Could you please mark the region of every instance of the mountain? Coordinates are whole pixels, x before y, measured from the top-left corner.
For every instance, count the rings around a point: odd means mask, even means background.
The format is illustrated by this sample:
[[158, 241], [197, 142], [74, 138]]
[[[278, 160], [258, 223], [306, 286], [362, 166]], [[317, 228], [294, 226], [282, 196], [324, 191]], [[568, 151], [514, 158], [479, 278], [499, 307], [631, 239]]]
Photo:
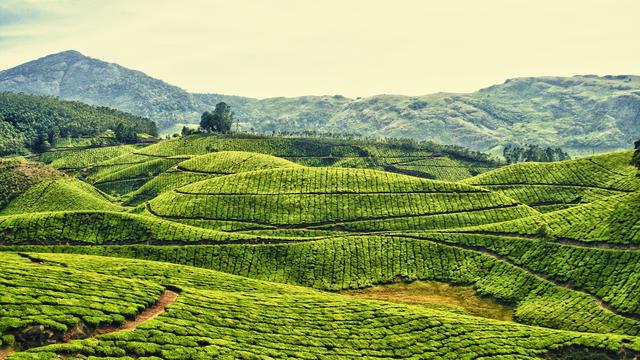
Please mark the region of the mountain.
[[296, 132], [308, 130], [343, 133], [356, 133], [379, 137], [405, 137], [466, 146], [476, 150], [497, 149], [507, 143], [533, 143], [548, 146], [561, 146], [575, 153], [599, 152], [627, 148], [640, 136], [640, 76], [613, 76], [535, 77], [514, 79], [468, 94], [440, 93], [422, 96], [383, 95], [354, 99], [350, 99], [339, 95], [257, 99], [219, 94], [193, 94], [134, 70], [85, 56], [75, 51], [66, 51], [32, 61], [0, 73], [0, 91], [22, 92], [52, 96], [112, 107], [153, 119], [162, 132], [174, 132], [184, 124], [196, 124], [199, 120], [199, 114], [221, 101], [229, 103], [235, 111], [239, 129], [262, 132], [283, 131]]
[[32, 94], [53, 96], [68, 100], [75, 100], [97, 105], [110, 107], [153, 119], [161, 129], [177, 122], [192, 121], [198, 117], [202, 106], [192, 95], [179, 88], [148, 76], [141, 72], [128, 69], [119, 65], [87, 57], [76, 51], [66, 51], [44, 57], [4, 71], [0, 72], [0, 91], [23, 92]]
[[596, 152], [628, 148], [640, 137], [640, 76], [610, 76], [600, 77], [587, 75], [567, 78], [551, 77], [518, 78], [468, 94], [448, 94], [444, 93], [415, 97], [389, 95], [375, 96], [350, 102], [326, 124], [326, 128], [348, 128], [356, 132], [379, 135], [426, 138], [437, 142], [458, 144], [484, 150], [510, 142], [564, 147], [575, 153]]

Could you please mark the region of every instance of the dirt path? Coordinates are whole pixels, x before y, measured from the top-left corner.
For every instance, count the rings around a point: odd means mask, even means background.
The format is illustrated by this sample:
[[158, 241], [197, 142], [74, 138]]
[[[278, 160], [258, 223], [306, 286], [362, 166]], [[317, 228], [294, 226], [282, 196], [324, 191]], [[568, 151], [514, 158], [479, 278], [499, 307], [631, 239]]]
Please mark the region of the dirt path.
[[94, 335], [100, 335], [126, 330], [134, 330], [141, 323], [151, 320], [165, 312], [166, 308], [175, 302], [179, 294], [176, 292], [169, 290], [164, 290], [156, 304], [146, 309], [140, 313], [132, 320], [124, 323], [116, 327], [103, 328], [95, 330]]
[[15, 351], [11, 348], [7, 348], [5, 349], [1, 349], [0, 352], [0, 360], [4, 360], [7, 357], [13, 354], [14, 352]]
[[[64, 333], [58, 342], [65, 343], [75, 339], [83, 339], [89, 337], [121, 331], [127, 331], [136, 329], [143, 322], [151, 320], [165, 312], [167, 307], [171, 305], [177, 300], [179, 293], [171, 290], [165, 289], [161, 294], [157, 302], [153, 305], [139, 313], [134, 319], [117, 326], [102, 328], [97, 329], [93, 331], [89, 331], [83, 323], [78, 324], [73, 328]], [[4, 360], [11, 355], [15, 353], [15, 349], [11, 348], [0, 349], [0, 360]], [[27, 349], [19, 349], [21, 351]]]

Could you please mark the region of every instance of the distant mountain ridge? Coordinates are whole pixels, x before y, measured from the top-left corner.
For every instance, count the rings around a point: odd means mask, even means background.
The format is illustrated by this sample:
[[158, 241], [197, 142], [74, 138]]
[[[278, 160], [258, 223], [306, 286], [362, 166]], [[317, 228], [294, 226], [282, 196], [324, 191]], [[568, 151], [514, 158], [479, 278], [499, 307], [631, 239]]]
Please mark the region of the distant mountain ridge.
[[66, 51], [38, 59], [0, 72], [0, 90], [53, 96], [116, 108], [155, 120], [161, 130], [174, 131], [184, 124], [197, 123], [201, 112], [212, 108], [219, 100], [229, 103], [237, 114], [239, 129], [263, 132], [312, 130], [338, 133], [345, 132], [384, 137], [407, 137], [469, 147], [476, 150], [496, 149], [507, 143], [531, 143], [563, 147], [578, 153], [600, 152], [630, 147], [633, 141], [640, 137], [640, 77], [631, 75], [611, 76], [537, 77], [513, 79], [469, 94], [454, 94], [440, 93], [422, 96], [381, 95], [351, 100], [342, 96], [316, 96], [258, 99], [218, 94], [194, 94], [136, 71], [85, 56], [76, 51]]

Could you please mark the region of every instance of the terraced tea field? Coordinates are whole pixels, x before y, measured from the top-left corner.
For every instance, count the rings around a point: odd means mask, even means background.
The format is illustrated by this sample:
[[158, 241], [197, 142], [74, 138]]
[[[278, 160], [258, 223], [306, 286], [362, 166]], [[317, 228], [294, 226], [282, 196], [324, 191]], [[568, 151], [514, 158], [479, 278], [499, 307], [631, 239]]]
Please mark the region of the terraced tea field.
[[0, 161], [0, 175], [4, 190], [0, 205], [0, 359], [117, 359], [299, 358], [318, 359], [371, 358], [525, 359], [532, 358], [638, 358], [640, 352], [640, 178], [630, 163], [632, 152], [618, 152], [553, 163], [526, 163], [500, 167], [473, 154], [434, 145], [336, 139], [193, 135], [148, 145], [68, 150]]

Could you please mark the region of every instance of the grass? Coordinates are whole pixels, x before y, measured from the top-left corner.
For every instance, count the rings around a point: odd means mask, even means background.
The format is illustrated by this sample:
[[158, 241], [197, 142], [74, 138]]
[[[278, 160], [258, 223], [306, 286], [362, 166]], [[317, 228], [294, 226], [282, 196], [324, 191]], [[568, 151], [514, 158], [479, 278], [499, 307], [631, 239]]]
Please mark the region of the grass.
[[480, 296], [471, 286], [457, 285], [434, 281], [416, 281], [409, 283], [396, 283], [376, 286], [359, 290], [342, 291], [343, 294], [365, 299], [372, 299], [425, 306], [425, 307], [505, 321], [512, 321], [514, 311], [508, 306], [503, 305], [491, 298]]
[[[66, 252], [117, 257], [138, 258], [202, 267], [255, 279], [309, 287], [324, 290], [335, 291], [366, 288], [377, 284], [394, 282], [399, 278], [409, 281], [420, 280], [433, 280], [461, 284], [471, 284], [480, 294], [492, 296], [502, 302], [514, 305], [514, 320], [520, 323], [572, 331], [640, 335], [640, 322], [632, 316], [626, 316], [601, 305], [602, 298], [594, 298], [579, 285], [567, 286], [559, 281], [557, 270], [564, 264], [550, 255], [549, 263], [556, 259], [556, 272], [538, 274], [519, 260], [506, 261], [497, 256], [442, 241], [402, 237], [372, 236], [358, 236], [279, 244], [237, 244], [198, 246], [90, 246], [7, 247], [3, 250]], [[617, 307], [624, 303], [632, 305], [636, 302], [634, 284], [617, 289]], [[598, 278], [613, 285], [617, 280], [636, 276], [637, 269], [610, 281], [603, 275]], [[587, 280], [588, 268], [575, 265], [580, 269], [575, 279]]]
[[609, 247], [615, 247], [636, 246], [640, 245], [640, 221], [636, 216], [640, 202], [640, 192], [634, 192], [605, 198], [591, 203], [540, 215], [531, 216], [504, 222], [460, 229], [461, 232], [480, 232], [500, 234], [516, 234], [526, 236], [532, 236], [550, 240], [571, 241], [576, 244]]
[[[121, 189], [116, 185], [111, 189], [122, 195], [135, 189], [157, 174], [152, 172], [151, 177], [143, 175], [148, 171], [141, 172], [133, 170], [151, 166], [161, 160], [181, 159], [185, 160], [192, 157], [202, 156], [179, 166], [180, 171], [197, 170], [198, 164], [209, 164], [214, 168], [202, 172], [216, 172], [216, 166], [225, 166], [222, 159], [216, 160], [219, 156], [248, 156], [249, 152], [255, 158], [236, 170], [229, 169], [232, 173], [241, 171], [293, 165], [282, 161], [288, 160], [299, 165], [320, 167], [325, 166], [379, 169], [393, 169], [398, 172], [406, 172], [407, 163], [424, 161], [419, 165], [430, 164], [419, 175], [423, 177], [442, 180], [458, 180], [487, 170], [496, 166], [494, 162], [472, 153], [463, 152], [458, 149], [426, 144], [398, 143], [340, 139], [324, 139], [308, 137], [264, 137], [239, 134], [227, 136], [217, 136], [195, 135], [167, 140], [97, 164], [89, 172], [88, 179], [95, 183], [107, 181], [124, 181], [133, 177], [145, 179], [132, 187], [124, 185]], [[218, 151], [223, 155], [215, 155]]]
[[338, 227], [355, 231], [365, 227], [371, 230], [394, 230], [418, 228], [430, 222], [435, 226], [454, 227], [462, 223], [473, 224], [512, 219], [532, 214], [536, 212], [509, 199], [479, 188], [451, 183], [434, 181], [380, 171], [360, 169], [290, 167], [268, 170], [247, 172], [205, 180], [161, 194], [148, 203], [148, 209], [158, 217], [177, 220], [202, 220], [247, 222], [247, 226], [270, 225], [277, 227], [312, 228]]

